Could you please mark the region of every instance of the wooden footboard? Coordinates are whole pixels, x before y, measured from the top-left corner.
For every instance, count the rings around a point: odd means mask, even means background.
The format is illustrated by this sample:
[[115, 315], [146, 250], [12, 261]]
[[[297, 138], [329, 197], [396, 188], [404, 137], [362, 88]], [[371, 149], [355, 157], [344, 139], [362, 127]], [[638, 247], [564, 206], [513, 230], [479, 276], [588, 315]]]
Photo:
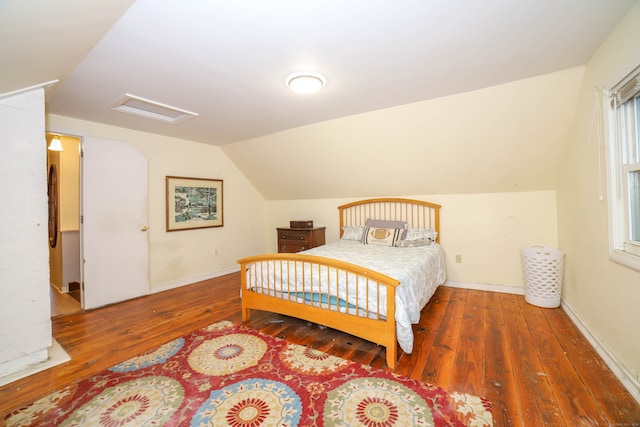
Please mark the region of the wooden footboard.
[[[278, 313], [306, 320], [339, 330], [384, 346], [386, 350], [386, 358], [388, 366], [393, 369], [397, 359], [396, 327], [395, 322], [395, 288], [399, 285], [399, 281], [374, 271], [352, 264], [333, 259], [310, 255], [281, 253], [254, 256], [237, 260], [241, 267], [242, 299], [242, 314], [243, 322], [249, 320], [251, 308]], [[380, 315], [381, 309], [386, 306], [388, 316]]]

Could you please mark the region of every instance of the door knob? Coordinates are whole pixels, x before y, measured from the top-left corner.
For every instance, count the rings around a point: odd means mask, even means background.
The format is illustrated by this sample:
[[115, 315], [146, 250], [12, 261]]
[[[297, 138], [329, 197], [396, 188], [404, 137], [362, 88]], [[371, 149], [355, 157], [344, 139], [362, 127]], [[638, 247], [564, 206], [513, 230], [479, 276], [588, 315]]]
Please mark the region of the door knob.
[[147, 226], [142, 226], [141, 228], [141, 232], [142, 231], [144, 232], [148, 230]]

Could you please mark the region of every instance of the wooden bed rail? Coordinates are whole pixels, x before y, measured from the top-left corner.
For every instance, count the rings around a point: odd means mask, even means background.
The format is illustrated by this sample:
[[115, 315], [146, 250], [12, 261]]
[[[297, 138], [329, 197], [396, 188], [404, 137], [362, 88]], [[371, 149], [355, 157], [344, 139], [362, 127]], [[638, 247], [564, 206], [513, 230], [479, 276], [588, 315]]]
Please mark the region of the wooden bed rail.
[[[242, 297], [242, 321], [249, 321], [251, 309], [269, 311], [302, 319], [343, 331], [386, 347], [386, 357], [388, 366], [393, 369], [396, 363], [397, 355], [395, 312], [395, 289], [400, 284], [398, 280], [372, 270], [356, 265], [333, 259], [311, 255], [278, 253], [253, 256], [238, 260], [240, 266]], [[381, 298], [386, 300], [387, 316], [380, 316]], [[342, 285], [338, 285], [337, 277], [340, 277]], [[337, 296], [341, 287], [341, 297]]]

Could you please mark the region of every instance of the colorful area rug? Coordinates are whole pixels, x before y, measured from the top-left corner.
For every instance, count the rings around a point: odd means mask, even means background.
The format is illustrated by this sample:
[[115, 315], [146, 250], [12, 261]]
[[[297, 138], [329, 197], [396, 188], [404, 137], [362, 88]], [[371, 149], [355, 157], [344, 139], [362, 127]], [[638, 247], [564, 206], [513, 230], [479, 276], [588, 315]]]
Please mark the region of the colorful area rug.
[[406, 426], [492, 426], [492, 416], [489, 402], [476, 396], [458, 393], [449, 394], [437, 387], [342, 359], [246, 328], [223, 321], [170, 342], [154, 350], [123, 362], [100, 374], [62, 389], [8, 415], [4, 420], [7, 426], [228, 426], [236, 427], [353, 426], [379, 427]]

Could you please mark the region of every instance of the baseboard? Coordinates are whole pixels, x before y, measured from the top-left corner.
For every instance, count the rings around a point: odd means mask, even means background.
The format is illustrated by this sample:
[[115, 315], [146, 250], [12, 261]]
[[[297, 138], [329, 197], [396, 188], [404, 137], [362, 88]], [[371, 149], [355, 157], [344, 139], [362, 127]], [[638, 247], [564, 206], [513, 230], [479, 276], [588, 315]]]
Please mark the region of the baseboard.
[[199, 276], [195, 276], [179, 280], [179, 281], [168, 282], [158, 285], [154, 286], [150, 288], [150, 293], [152, 294], [188, 285], [233, 273], [240, 271], [240, 266], [238, 265]]
[[50, 286], [52, 287], [60, 293], [64, 294], [69, 292], [69, 290], [68, 286], [63, 285], [61, 286], [58, 285], [53, 282], [50, 281]]
[[588, 327], [566, 302], [564, 299], [561, 300], [561, 306], [588, 341], [623, 385], [627, 389], [634, 399], [640, 403], [640, 381], [632, 375], [609, 349], [592, 333]]
[[[594, 349], [625, 387], [636, 401], [640, 402], [640, 381], [633, 376], [607, 347], [590, 331], [588, 327], [565, 301], [561, 299], [561, 306], [572, 321], [585, 337]], [[443, 286], [459, 288], [524, 295], [524, 287], [512, 286], [478, 283], [472, 283], [447, 280]]]
[[513, 286], [493, 284], [483, 283], [475, 283], [454, 281], [452, 280], [447, 280], [444, 284], [444, 286], [467, 289], [504, 293], [522, 295], [524, 294], [524, 288], [520, 286]]
[[65, 351], [53, 337], [52, 340], [52, 345], [47, 349], [48, 359], [40, 363], [31, 364], [18, 371], [0, 377], [0, 386], [3, 386], [18, 380], [50, 368], [71, 360], [70, 356]]

